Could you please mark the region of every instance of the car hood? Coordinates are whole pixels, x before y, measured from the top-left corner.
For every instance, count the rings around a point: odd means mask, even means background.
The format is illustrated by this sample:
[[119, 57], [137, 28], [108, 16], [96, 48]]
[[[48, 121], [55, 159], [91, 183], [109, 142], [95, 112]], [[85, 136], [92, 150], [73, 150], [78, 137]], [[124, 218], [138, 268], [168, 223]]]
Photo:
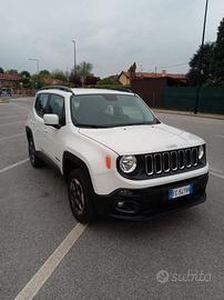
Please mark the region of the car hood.
[[91, 129], [83, 128], [79, 129], [79, 133], [83, 135], [88, 138], [100, 143], [114, 151], [119, 155], [134, 154], [140, 154], [161, 151], [165, 151], [179, 148], [183, 148], [188, 147], [195, 146], [205, 143], [202, 139], [192, 134], [161, 123], [154, 125], [146, 125], [130, 126], [109, 128], [97, 129]]

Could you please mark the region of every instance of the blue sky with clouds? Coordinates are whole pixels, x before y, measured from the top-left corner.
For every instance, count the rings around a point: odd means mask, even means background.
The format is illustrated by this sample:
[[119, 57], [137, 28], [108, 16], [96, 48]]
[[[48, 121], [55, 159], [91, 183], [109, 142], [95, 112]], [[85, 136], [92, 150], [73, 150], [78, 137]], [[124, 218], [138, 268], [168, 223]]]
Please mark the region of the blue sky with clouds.
[[[56, 69], [71, 70], [73, 62], [73, 48], [72, 39], [76, 40], [77, 46], [77, 62], [86, 61], [93, 63], [95, 74], [103, 77], [112, 74], [120, 73], [121, 70], [126, 70], [135, 60], [139, 71], [152, 71], [157, 66], [158, 71], [166, 68], [168, 72], [179, 73], [185, 73], [188, 69], [187, 63], [201, 42], [205, 0], [141, 0], [137, 1], [123, 0], [84, 0], [80, 1], [74, 0], [20, 0], [1, 0], [0, 34], [0, 66], [7, 69], [27, 70], [33, 74], [36, 70], [35, 62], [29, 61], [28, 58], [38, 58], [40, 62], [40, 68], [52, 70]], [[224, 16], [224, 0], [210, 0], [206, 32], [206, 41], [214, 41], [216, 37], [217, 27]]]

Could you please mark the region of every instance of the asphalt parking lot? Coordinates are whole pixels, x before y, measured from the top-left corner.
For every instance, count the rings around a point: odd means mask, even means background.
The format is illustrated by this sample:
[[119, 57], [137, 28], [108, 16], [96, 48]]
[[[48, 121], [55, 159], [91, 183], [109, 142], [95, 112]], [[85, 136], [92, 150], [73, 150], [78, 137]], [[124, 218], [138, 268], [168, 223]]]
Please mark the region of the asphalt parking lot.
[[24, 124], [32, 103], [32, 98], [23, 98], [0, 104], [0, 247], [0, 300], [13, 299], [120, 299], [223, 299], [224, 291], [224, 144], [224, 121], [163, 113], [157, 114], [162, 121], [194, 133], [204, 138], [207, 143], [211, 171], [207, 192], [207, 201], [196, 207], [145, 222], [128, 222], [112, 220], [102, 220], [93, 225], [83, 226], [77, 223], [70, 212], [65, 181], [47, 166], [41, 169], [33, 169], [28, 161], [27, 144], [24, 129]]

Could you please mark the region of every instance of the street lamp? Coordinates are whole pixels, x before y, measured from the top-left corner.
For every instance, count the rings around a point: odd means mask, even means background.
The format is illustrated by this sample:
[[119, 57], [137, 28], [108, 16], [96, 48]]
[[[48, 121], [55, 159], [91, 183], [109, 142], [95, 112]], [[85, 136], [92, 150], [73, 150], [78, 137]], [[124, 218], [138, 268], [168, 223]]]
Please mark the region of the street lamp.
[[72, 40], [72, 42], [74, 45], [73, 59], [74, 59], [73, 65], [74, 71], [75, 76], [76, 74], [76, 41], [74, 40]]
[[194, 114], [197, 114], [199, 101], [200, 96], [200, 92], [202, 83], [201, 81], [202, 71], [202, 66], [204, 45], [205, 32], [207, 16], [208, 4], [209, 0], [206, 0], [205, 8], [204, 19], [203, 29], [202, 36], [202, 40], [200, 53], [199, 62], [199, 76], [197, 89], [196, 94], [195, 106], [194, 110]]
[[37, 74], [39, 74], [39, 71], [40, 67], [39, 69], [40, 62], [39, 64], [39, 59], [34, 58], [30, 58], [27, 60], [34, 61], [35, 61], [37, 65]]

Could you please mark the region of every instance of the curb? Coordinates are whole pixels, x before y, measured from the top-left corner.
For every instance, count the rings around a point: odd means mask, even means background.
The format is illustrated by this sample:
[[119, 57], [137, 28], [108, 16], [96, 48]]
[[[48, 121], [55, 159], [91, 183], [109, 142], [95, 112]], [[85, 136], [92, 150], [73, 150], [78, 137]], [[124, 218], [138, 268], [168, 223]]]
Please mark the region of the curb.
[[23, 100], [30, 99], [30, 98], [34, 99], [34, 97], [32, 96], [16, 96], [18, 97], [13, 97], [9, 98], [9, 101]]
[[0, 99], [0, 104], [9, 103], [9, 100], [7, 99]]
[[204, 118], [220, 120], [224, 120], [224, 115], [208, 114], [199, 113], [195, 114], [192, 112], [176, 111], [167, 110], [159, 109], [153, 109], [152, 107], [152, 110], [156, 113], [164, 113], [176, 115], [191, 116], [189, 117]]

